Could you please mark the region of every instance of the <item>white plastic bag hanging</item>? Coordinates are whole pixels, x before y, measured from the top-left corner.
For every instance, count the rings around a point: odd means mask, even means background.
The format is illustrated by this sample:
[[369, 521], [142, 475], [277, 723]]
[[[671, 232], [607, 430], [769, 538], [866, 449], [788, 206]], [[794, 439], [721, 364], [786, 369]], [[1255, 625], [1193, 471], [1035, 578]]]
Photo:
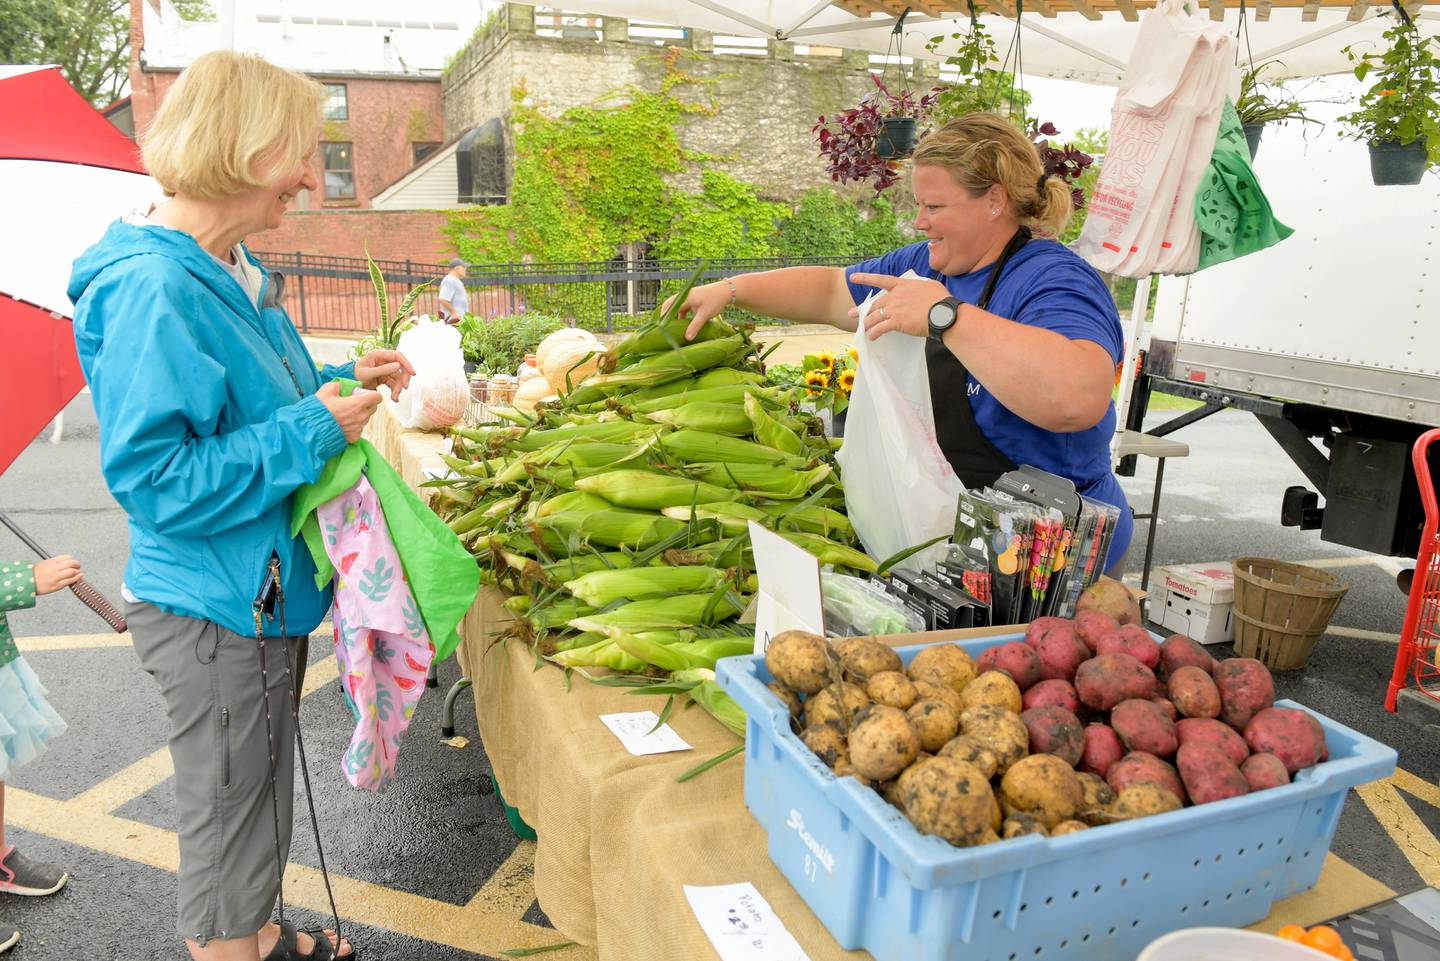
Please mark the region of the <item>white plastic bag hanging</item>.
[[1084, 227], [1074, 249], [1099, 270], [1138, 278], [1159, 270], [1176, 271], [1193, 270], [1198, 251], [1198, 235], [1193, 216], [1193, 194], [1213, 150], [1224, 86], [1216, 81], [1222, 66], [1233, 70], [1233, 41], [1223, 25], [1186, 12], [1183, 0], [1163, 0], [1143, 18], [1132, 55], [1113, 107], [1109, 144]]
[[[837, 457], [844, 483], [847, 514], [867, 552], [879, 561], [953, 530], [958, 499], [964, 486], [938, 446], [923, 339], [892, 331], [872, 341], [865, 332], [865, 320], [875, 294], [860, 305], [857, 335], [857, 374], [847, 412], [844, 444]], [[943, 543], [915, 555], [898, 565], [916, 571], [929, 567], [945, 555]], [[903, 276], [915, 277], [913, 270]]]
[[415, 374], [397, 402], [399, 416], [402, 426], [424, 430], [446, 429], [461, 421], [469, 402], [469, 388], [465, 373], [460, 331], [455, 327], [423, 316], [400, 336], [398, 347], [415, 368]]

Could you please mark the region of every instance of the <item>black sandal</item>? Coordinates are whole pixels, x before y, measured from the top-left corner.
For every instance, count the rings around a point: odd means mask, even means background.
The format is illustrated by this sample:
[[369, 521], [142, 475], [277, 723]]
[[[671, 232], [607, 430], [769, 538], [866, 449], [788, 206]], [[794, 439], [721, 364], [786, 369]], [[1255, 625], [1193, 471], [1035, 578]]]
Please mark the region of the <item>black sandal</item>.
[[[262, 961], [358, 961], [358, 955], [353, 946], [350, 954], [342, 955], [337, 954], [338, 946], [331, 944], [329, 937], [322, 929], [307, 930], [300, 932], [289, 921], [279, 921], [280, 936], [271, 951]], [[298, 948], [298, 937], [301, 932], [313, 937], [314, 947], [310, 953], [302, 954]]]

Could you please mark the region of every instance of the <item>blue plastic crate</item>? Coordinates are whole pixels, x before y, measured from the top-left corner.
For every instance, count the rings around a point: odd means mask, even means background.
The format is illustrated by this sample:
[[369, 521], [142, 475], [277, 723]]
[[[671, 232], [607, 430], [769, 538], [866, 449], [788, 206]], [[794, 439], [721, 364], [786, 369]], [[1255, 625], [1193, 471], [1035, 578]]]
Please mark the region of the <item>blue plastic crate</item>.
[[[1131, 961], [1152, 940], [1170, 931], [1195, 926], [1243, 926], [1267, 917], [1273, 903], [1316, 884], [1349, 788], [1388, 776], [1396, 767], [1396, 751], [1317, 714], [1329, 746], [1330, 761], [1301, 772], [1289, 786], [1056, 838], [1033, 835], [967, 850], [921, 834], [875, 791], [850, 778], [838, 778], [791, 732], [787, 709], [763, 686], [772, 679], [760, 656], [726, 658], [719, 663], [719, 681], [748, 714], [744, 792], [746, 805], [768, 834], [768, 854], [844, 949], [866, 948], [878, 961]], [[1021, 635], [962, 643], [972, 655]], [[907, 664], [924, 644], [897, 650]]]

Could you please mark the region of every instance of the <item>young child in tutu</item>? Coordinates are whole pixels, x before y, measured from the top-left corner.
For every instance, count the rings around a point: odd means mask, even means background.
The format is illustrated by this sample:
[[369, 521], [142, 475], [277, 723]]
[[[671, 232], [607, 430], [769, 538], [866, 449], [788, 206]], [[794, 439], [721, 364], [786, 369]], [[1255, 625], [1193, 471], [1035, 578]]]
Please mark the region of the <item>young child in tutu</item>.
[[[66, 883], [69, 875], [57, 867], [28, 859], [5, 840], [4, 828], [4, 782], [11, 769], [29, 762], [43, 752], [46, 741], [64, 732], [67, 725], [46, 701], [44, 688], [17, 648], [6, 620], [6, 611], [34, 607], [37, 595], [49, 594], [76, 583], [82, 576], [79, 562], [67, 555], [47, 559], [32, 566], [24, 562], [0, 562], [0, 895], [41, 896], [57, 893]], [[6, 951], [19, 940], [20, 932], [0, 922], [0, 954]]]

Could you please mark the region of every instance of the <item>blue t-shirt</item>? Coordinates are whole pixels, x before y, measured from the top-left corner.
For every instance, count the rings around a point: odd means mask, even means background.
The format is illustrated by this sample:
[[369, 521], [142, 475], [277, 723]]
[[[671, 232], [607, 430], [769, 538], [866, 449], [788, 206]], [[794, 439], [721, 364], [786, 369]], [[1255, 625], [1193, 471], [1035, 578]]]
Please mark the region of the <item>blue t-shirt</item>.
[[[987, 309], [998, 316], [1058, 333], [1069, 339], [1094, 341], [1106, 350], [1117, 366], [1124, 357], [1123, 332], [1116, 305], [1099, 273], [1076, 254], [1054, 240], [1034, 239], [1020, 247], [1007, 263], [995, 287]], [[1029, 464], [1072, 480], [1081, 494], [1121, 508], [1121, 516], [1109, 557], [1111, 563], [1119, 559], [1128, 545], [1132, 528], [1131, 511], [1110, 465], [1110, 442], [1115, 432], [1116, 414], [1113, 403], [1099, 423], [1083, 431], [1058, 433], [1036, 426], [1008, 410], [970, 373], [965, 386], [976, 423], [987, 439], [1017, 465]], [[848, 281], [853, 272], [863, 272], [899, 276], [912, 269], [919, 277], [940, 281], [960, 301], [973, 304], [980, 300], [992, 266], [959, 276], [943, 275], [930, 267], [927, 245], [922, 241], [845, 269], [852, 299], [858, 305], [875, 289]], [[1035, 376], [1044, 376], [1044, 359], [1037, 358]]]

